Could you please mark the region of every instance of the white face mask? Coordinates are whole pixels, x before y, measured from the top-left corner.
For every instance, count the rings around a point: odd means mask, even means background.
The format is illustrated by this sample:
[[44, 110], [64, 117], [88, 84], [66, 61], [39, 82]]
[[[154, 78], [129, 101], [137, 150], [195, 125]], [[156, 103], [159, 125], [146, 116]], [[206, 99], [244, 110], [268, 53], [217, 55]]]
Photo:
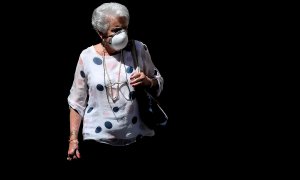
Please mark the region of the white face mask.
[[113, 35], [112, 35], [108, 37], [112, 37], [108, 43], [110, 47], [117, 51], [121, 50], [121, 49], [125, 48], [128, 42], [128, 39], [127, 32], [123, 29], [119, 31]]

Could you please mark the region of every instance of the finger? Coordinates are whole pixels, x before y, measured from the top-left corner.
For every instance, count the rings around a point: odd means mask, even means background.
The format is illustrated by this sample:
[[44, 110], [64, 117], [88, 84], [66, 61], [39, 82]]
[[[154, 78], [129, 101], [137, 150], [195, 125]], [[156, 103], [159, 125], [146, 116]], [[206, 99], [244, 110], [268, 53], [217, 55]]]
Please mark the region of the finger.
[[140, 78], [143, 79], [147, 76], [142, 72], [140, 74]]
[[78, 159], [80, 159], [80, 153], [78, 149], [77, 148], [75, 154]]
[[138, 81], [141, 81], [142, 83], [147, 76], [143, 73], [141, 73], [137, 76], [135, 76], [129, 79], [132, 81], [136, 81], [134, 80]]
[[71, 149], [69, 149], [68, 154], [68, 155], [72, 156], [70, 155], [74, 155], [75, 151], [74, 153], [75, 149], [73, 148]]
[[73, 160], [74, 158], [74, 153], [72, 154], [68, 154], [67, 159], [69, 161]]
[[134, 83], [132, 83], [130, 84], [134, 87], [142, 84], [142, 82], [138, 82]]
[[140, 73], [134, 72], [136, 73], [133, 73], [130, 77], [130, 79], [135, 79], [139, 77], [140, 77]]
[[74, 154], [75, 153], [68, 153], [68, 157], [72, 157]]
[[69, 161], [73, 160], [73, 156], [75, 155], [68, 155], [67, 160]]
[[130, 84], [132, 84], [137, 83], [141, 81], [139, 78], [137, 78], [132, 80], [131, 80]]

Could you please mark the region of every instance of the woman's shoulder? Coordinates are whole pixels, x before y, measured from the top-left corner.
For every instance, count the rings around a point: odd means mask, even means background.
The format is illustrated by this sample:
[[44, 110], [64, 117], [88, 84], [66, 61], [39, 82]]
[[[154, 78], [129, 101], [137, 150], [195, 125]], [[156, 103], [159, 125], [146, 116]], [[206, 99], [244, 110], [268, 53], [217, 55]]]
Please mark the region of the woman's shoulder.
[[93, 45], [91, 46], [90, 46], [82, 50], [80, 54], [83, 55], [90, 54], [94, 54], [95, 52], [94, 53], [95, 50]]
[[91, 46], [90, 46], [86, 48], [81, 51], [80, 56], [83, 60], [92, 58], [96, 56], [97, 56], [96, 50], [95, 49], [93, 45]]
[[134, 40], [136, 45], [136, 48], [139, 50], [143, 50], [147, 51], [148, 49], [147, 45], [143, 42], [138, 40]]

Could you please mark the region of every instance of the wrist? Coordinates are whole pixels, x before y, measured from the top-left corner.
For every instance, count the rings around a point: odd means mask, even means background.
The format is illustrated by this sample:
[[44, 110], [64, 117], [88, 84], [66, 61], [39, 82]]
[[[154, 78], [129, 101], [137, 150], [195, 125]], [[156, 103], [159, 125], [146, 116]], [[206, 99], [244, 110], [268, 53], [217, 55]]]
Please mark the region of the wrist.
[[70, 136], [75, 135], [79, 134], [78, 133], [78, 131], [76, 130], [71, 130], [70, 132]]
[[71, 130], [70, 132], [69, 139], [77, 139], [78, 137], [78, 131], [74, 130]]
[[150, 88], [152, 88], [154, 84], [154, 80], [149, 78], [150, 82]]
[[150, 78], [147, 76], [147, 78], [149, 82], [149, 88], [152, 88], [154, 84], [154, 80]]

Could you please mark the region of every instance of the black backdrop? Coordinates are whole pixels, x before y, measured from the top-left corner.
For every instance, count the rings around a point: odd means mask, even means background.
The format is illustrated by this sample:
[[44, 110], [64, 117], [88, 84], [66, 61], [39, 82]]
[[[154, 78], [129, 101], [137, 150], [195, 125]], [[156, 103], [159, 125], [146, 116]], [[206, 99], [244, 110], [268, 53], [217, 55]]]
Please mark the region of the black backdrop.
[[[246, 20], [239, 17], [243, 13], [236, 10], [230, 4], [206, 3], [179, 2], [162, 5], [161, 3], [150, 1], [116, 1], [122, 3], [128, 7], [131, 17], [129, 28], [129, 38], [140, 40], [147, 44], [155, 64], [160, 70], [165, 80], [164, 90], [160, 99], [165, 107], [170, 119], [169, 124], [166, 130], [158, 134], [157, 143], [166, 153], [164, 161], [170, 166], [179, 167], [189, 164], [190, 160], [200, 162], [200, 166], [213, 167], [217, 164], [223, 166], [228, 159], [240, 162], [239, 156], [245, 147], [236, 145], [245, 140], [240, 136], [247, 127], [237, 119], [247, 119], [249, 114], [242, 114], [244, 110], [241, 105], [244, 97], [241, 92], [246, 87], [238, 85], [243, 81], [240, 76], [246, 63], [240, 63], [239, 58], [247, 58], [247, 54], [241, 54], [247, 49], [243, 45], [245, 27], [242, 22]], [[2, 79], [4, 94], [8, 94], [4, 111], [10, 119], [4, 120], [4, 140], [7, 144], [4, 153], [14, 165], [25, 165], [31, 162], [35, 165], [43, 167], [54, 163], [56, 168], [66, 165], [66, 159], [69, 122], [69, 115], [67, 99], [72, 82], [75, 68], [80, 52], [87, 47], [98, 42], [98, 38], [91, 25], [91, 18], [92, 12], [102, 1], [71, 2], [63, 4], [56, 2], [49, 1], [36, 3], [17, 3], [6, 6], [11, 13], [3, 14], [5, 26], [1, 29], [9, 35], [1, 41], [6, 45], [2, 55], [10, 58], [3, 61], [3, 69], [10, 73]]]

